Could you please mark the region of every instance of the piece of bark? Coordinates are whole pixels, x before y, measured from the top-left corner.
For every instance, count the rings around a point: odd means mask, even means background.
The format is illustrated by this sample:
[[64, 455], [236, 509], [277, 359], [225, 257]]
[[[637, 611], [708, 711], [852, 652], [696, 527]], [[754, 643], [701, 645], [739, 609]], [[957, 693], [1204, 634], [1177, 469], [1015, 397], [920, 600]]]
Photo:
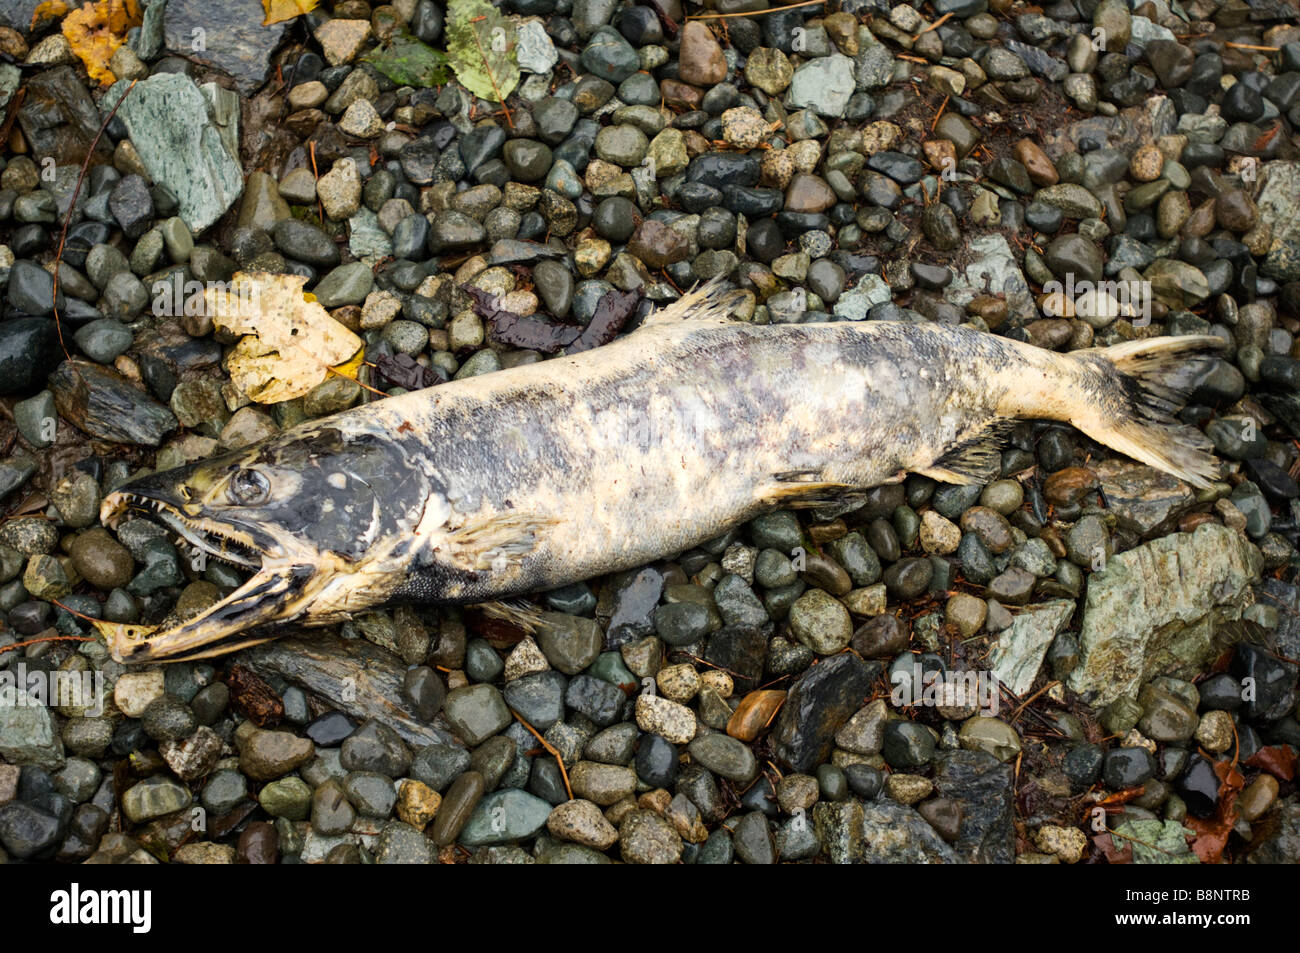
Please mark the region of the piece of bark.
[[278, 675], [360, 722], [372, 718], [396, 731], [408, 744], [417, 749], [433, 744], [459, 745], [450, 732], [420, 720], [413, 704], [402, 692], [408, 666], [389, 651], [362, 639], [346, 639], [324, 632], [313, 632], [304, 636], [277, 639], [246, 650], [238, 658], [260, 675]]

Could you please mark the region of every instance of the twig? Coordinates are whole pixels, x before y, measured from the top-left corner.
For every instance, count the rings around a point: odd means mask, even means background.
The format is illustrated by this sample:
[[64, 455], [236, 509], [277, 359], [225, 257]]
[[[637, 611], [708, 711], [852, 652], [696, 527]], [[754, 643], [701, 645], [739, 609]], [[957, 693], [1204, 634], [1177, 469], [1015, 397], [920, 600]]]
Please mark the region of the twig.
[[86, 173], [101, 137], [127, 96], [134, 88], [138, 80], [133, 80], [107, 115], [89, 146], [81, 167], [78, 179], [69, 203], [69, 208], [63, 222], [59, 243], [53, 265], [53, 277], [52, 304], [56, 330], [61, 349], [74, 372], [80, 378], [80, 373], [68, 352], [62, 331], [57, 302], [60, 266], [64, 252], [69, 227]]
[[554, 746], [547, 741], [529, 722], [524, 719], [514, 710], [510, 709], [511, 714], [538, 740], [545, 750], [555, 758], [560, 770], [569, 799], [573, 800], [573, 793], [562, 756]]
[[1057, 681], [1051, 681], [1044, 686], [1019, 705], [1008, 720], [1008, 724], [1014, 723], [1024, 709], [1043, 694], [1055, 686], [1057, 686], [1061, 683]]
[[950, 94], [945, 96], [932, 122], [931, 127], [932, 132], [937, 127], [937, 123], [943, 114], [950, 99]]
[[702, 14], [687, 16], [685, 20], [724, 19], [742, 17], [756, 17], [772, 13], [825, 3], [825, 0], [802, 0], [802, 2], [760, 10], [718, 14]]
[[1226, 48], [1267, 52], [1279, 52], [1281, 47], [1273, 46], [1245, 44], [1231, 41], [1228, 41], [1223, 44]]
[[0, 646], [0, 654], [24, 648], [31, 645], [47, 642], [62, 641], [74, 641], [85, 642], [96, 641], [92, 637], [80, 636], [74, 636], [56, 635], [54, 636], [44, 636], [35, 638], [21, 642], [3, 646]]
[[[320, 178], [317, 166], [315, 151], [315, 141], [313, 140], [308, 142], [309, 148], [309, 154], [314, 178], [318, 186], [319, 178]], [[323, 225], [323, 206], [318, 193], [318, 219]]]
[[914, 41], [923, 35], [939, 27], [952, 17], [954, 13], [950, 12], [944, 14], [916, 35], [913, 39]]

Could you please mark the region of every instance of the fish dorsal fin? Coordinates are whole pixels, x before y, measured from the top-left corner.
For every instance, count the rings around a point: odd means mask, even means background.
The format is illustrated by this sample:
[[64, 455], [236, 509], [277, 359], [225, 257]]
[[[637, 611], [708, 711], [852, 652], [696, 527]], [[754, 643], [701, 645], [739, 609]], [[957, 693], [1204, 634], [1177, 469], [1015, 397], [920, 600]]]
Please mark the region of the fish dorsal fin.
[[723, 302], [726, 295], [721, 278], [715, 278], [702, 285], [694, 286], [673, 303], [650, 314], [643, 322], [641, 328], [685, 321], [726, 321], [729, 309]]
[[1001, 448], [1007, 437], [1009, 429], [1017, 422], [1008, 418], [999, 418], [988, 424], [977, 434], [955, 444], [947, 450], [929, 467], [915, 469], [917, 473], [945, 483], [968, 485], [987, 483], [999, 474], [1001, 466]]

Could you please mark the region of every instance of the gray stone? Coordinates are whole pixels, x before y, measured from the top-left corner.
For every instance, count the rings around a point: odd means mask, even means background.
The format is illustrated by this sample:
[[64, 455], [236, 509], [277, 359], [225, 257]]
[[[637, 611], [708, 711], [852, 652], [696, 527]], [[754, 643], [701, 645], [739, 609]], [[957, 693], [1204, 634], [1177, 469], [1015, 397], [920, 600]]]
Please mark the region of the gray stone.
[[[168, 188], [177, 198], [180, 215], [194, 234], [204, 231], [233, 205], [244, 187], [241, 163], [226, 148], [222, 131], [209, 116], [209, 100], [190, 78], [178, 73], [159, 73], [137, 84], [117, 112], [153, 181]], [[121, 81], [110, 90], [105, 101], [116, 102], [127, 88]]]
[[1017, 614], [1011, 627], [1000, 634], [990, 656], [993, 674], [1016, 695], [1024, 695], [1032, 686], [1052, 640], [1068, 623], [1074, 611], [1074, 602], [1070, 600], [1054, 600], [1035, 606], [1027, 607]]
[[1080, 635], [1081, 664], [1070, 677], [1070, 687], [1079, 694], [1091, 693], [1094, 707], [1105, 705], [1124, 695], [1134, 695], [1142, 684], [1158, 673], [1191, 678], [1223, 650], [1220, 626], [1239, 617], [1249, 598], [1249, 586], [1259, 578], [1263, 563], [1259, 550], [1238, 533], [1219, 524], [1203, 524], [1192, 533], [1167, 536], [1110, 558], [1102, 572], [1093, 573], [1089, 580]]
[[[790, 86], [789, 97], [792, 108], [811, 108], [821, 115], [831, 117], [842, 117], [855, 90], [854, 71], [854, 61], [841, 54], [836, 53], [829, 56], [812, 59], [795, 70]], [[890, 71], [892, 75], [892, 58], [890, 58]]]
[[909, 863], [955, 863], [958, 859], [952, 847], [945, 843], [931, 825], [913, 809], [890, 799], [884, 799], [864, 804], [854, 798], [836, 803], [820, 802], [813, 808], [813, 827], [831, 862], [838, 864]]

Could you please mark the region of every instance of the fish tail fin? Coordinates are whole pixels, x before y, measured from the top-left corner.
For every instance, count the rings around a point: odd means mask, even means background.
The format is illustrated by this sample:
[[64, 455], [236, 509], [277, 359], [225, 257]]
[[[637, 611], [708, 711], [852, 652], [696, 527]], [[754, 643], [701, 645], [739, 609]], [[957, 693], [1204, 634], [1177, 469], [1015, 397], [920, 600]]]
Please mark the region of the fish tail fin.
[[1082, 363], [1082, 397], [1089, 405], [1087, 412], [1071, 416], [1071, 421], [1088, 436], [1113, 449], [1177, 477], [1200, 489], [1220, 477], [1210, 442], [1196, 427], [1178, 421], [1174, 414], [1185, 404], [1188, 395], [1205, 371], [1205, 361], [1224, 346], [1219, 339], [1209, 336], [1157, 337], [1069, 355]]

